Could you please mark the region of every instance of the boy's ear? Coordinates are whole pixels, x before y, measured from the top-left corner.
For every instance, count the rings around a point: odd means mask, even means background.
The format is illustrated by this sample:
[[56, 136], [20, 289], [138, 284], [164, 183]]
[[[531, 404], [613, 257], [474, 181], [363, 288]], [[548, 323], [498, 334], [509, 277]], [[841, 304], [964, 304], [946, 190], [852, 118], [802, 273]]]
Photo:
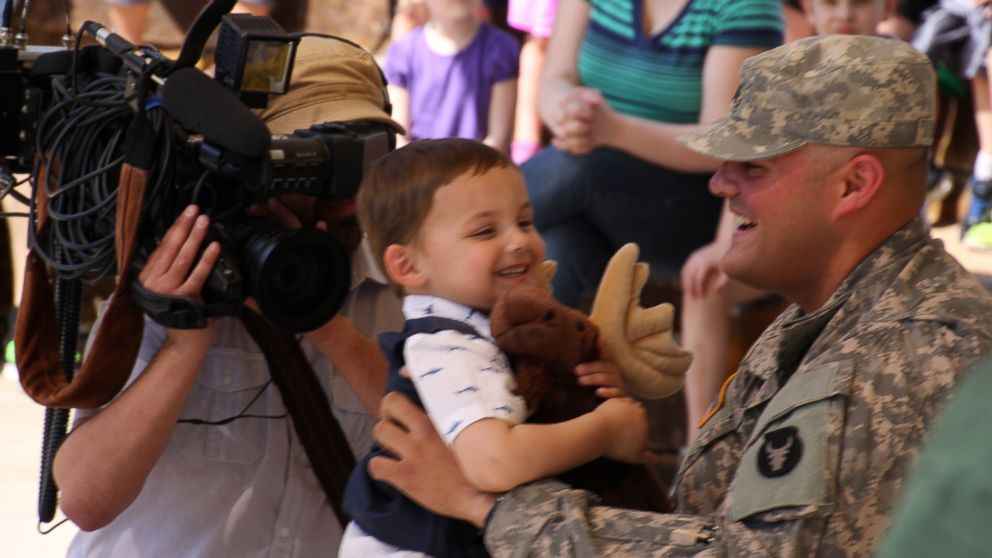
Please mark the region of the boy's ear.
[[408, 245], [392, 244], [387, 247], [383, 256], [385, 271], [392, 281], [406, 289], [415, 288], [423, 285], [426, 279], [420, 271], [414, 253]]

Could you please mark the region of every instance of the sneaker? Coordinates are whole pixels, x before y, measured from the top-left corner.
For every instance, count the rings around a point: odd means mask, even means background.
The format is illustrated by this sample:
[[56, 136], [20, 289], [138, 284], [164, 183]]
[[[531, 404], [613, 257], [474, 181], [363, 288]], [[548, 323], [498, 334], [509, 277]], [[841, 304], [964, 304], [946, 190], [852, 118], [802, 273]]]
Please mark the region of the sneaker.
[[965, 233], [963, 239], [964, 246], [972, 250], [981, 251], [988, 251], [992, 250], [992, 222], [984, 221], [970, 226]]
[[972, 177], [969, 181], [969, 186], [972, 193], [972, 197], [969, 209], [961, 225], [961, 238], [963, 240], [969, 230], [983, 221], [990, 208], [990, 198], [992, 198], [992, 179], [977, 181]]

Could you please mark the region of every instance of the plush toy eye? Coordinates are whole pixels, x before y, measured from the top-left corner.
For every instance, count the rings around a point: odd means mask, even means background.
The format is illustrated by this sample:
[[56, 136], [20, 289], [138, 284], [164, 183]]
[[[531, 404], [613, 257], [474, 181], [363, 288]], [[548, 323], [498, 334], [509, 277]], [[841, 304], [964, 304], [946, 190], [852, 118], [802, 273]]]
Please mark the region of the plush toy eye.
[[554, 310], [550, 310], [544, 315], [543, 320], [547, 322], [553, 320], [554, 318]]
[[576, 325], [577, 330], [580, 332], [584, 332], [586, 328], [583, 322], [577, 322]]

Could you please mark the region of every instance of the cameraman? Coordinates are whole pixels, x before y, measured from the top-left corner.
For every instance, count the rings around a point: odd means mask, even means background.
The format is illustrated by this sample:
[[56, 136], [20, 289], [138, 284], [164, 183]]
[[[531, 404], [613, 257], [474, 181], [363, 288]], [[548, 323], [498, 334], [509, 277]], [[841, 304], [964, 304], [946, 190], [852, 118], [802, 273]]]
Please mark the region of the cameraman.
[[[188, 556], [223, 557], [329, 555], [338, 545], [342, 530], [312, 469], [259, 347], [236, 316], [213, 319], [206, 329], [166, 329], [146, 316], [142, 346], [126, 388], [102, 409], [77, 411], [74, 428], [57, 453], [53, 469], [64, 513], [83, 530], [71, 544], [68, 556]], [[333, 206], [312, 197], [284, 195], [252, 210], [288, 227], [325, 226], [352, 250], [352, 287], [339, 315], [302, 338], [301, 347], [318, 377], [354, 455], [363, 455], [371, 444], [370, 429], [385, 384], [386, 364], [371, 337], [384, 330], [402, 329], [401, 305], [376, 267], [349, 205]], [[297, 52], [290, 93], [276, 99], [262, 115], [273, 133], [285, 134], [324, 121], [373, 121], [399, 128], [384, 111], [384, 90], [375, 63], [365, 51], [333, 39], [304, 38]], [[172, 225], [137, 278], [146, 289], [168, 295], [198, 296], [217, 257], [219, 246], [212, 244], [198, 262], [196, 256], [210, 220], [192, 205]]]

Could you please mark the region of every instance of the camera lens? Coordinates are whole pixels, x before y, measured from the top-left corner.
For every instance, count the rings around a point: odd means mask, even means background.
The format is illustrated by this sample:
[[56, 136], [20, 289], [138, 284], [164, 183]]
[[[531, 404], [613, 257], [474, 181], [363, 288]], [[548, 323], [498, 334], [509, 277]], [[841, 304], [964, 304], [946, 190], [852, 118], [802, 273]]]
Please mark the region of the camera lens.
[[347, 253], [331, 234], [315, 229], [286, 230], [273, 228], [254, 231], [243, 246], [242, 267], [248, 277], [248, 294], [256, 300], [262, 313], [277, 326], [288, 331], [301, 332], [313, 330], [328, 321], [340, 308], [350, 285], [350, 267]]

